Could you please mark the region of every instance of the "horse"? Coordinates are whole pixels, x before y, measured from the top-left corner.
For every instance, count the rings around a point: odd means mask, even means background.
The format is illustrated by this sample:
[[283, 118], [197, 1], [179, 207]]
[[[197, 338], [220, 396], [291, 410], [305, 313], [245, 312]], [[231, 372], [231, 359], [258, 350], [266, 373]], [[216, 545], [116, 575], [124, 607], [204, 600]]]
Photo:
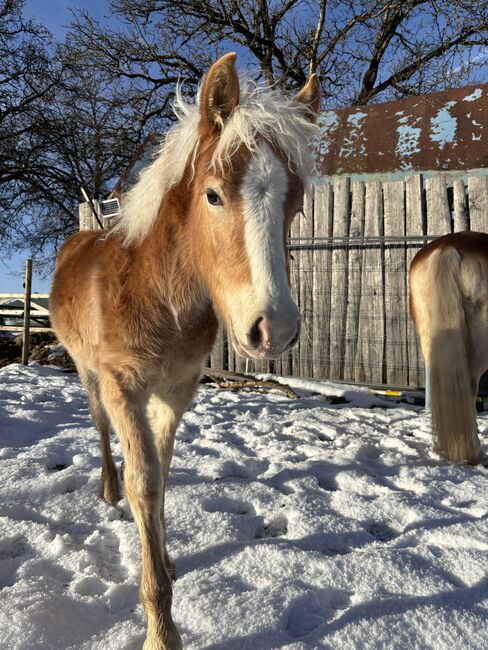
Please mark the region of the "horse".
[[419, 337], [426, 366], [430, 373], [432, 429], [436, 449], [441, 456], [450, 462], [475, 464], [481, 461], [481, 451], [477, 427], [475, 403], [481, 375], [488, 369], [488, 234], [470, 231], [447, 234], [424, 246], [413, 258], [409, 273], [410, 295], [410, 311]]
[[183, 646], [171, 614], [173, 567], [165, 547], [164, 496], [177, 426], [194, 395], [204, 363], [214, 344], [220, 315], [238, 354], [254, 359], [276, 358], [295, 344], [299, 333], [299, 312], [290, 295], [286, 239], [292, 219], [302, 206], [305, 184], [313, 168], [313, 140], [320, 101], [319, 79], [313, 74], [294, 98], [284, 98], [276, 87], [255, 85], [237, 74], [235, 52], [218, 58], [200, 83], [196, 101], [185, 100], [177, 87], [174, 108], [178, 121], [168, 133], [156, 157], [122, 200], [122, 213], [114, 227], [106, 232], [84, 230], [71, 237], [59, 251], [50, 297], [50, 314], [55, 332], [72, 357], [88, 396], [90, 411], [101, 438], [103, 498], [114, 505], [120, 497], [116, 467], [110, 449], [109, 424], [122, 442], [125, 490], [140, 536], [142, 552], [140, 595], [148, 624], [143, 650], [176, 650]]

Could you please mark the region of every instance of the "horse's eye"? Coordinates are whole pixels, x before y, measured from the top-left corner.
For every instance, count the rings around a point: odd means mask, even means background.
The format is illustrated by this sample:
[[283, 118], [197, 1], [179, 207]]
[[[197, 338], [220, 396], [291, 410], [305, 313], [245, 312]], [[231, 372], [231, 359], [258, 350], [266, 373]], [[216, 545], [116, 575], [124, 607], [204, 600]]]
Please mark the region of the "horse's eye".
[[208, 203], [213, 206], [223, 206], [223, 202], [221, 198], [218, 193], [211, 189], [208, 189], [206, 193]]

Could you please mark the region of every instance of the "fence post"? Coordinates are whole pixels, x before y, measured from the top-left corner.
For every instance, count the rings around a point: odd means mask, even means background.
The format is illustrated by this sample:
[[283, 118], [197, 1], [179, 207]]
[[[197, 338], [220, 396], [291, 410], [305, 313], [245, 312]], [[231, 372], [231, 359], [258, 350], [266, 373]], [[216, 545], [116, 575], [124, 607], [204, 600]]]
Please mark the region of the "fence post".
[[28, 365], [30, 338], [30, 319], [31, 297], [32, 275], [32, 259], [27, 259], [25, 268], [24, 297], [24, 318], [23, 337], [22, 360], [22, 365]]

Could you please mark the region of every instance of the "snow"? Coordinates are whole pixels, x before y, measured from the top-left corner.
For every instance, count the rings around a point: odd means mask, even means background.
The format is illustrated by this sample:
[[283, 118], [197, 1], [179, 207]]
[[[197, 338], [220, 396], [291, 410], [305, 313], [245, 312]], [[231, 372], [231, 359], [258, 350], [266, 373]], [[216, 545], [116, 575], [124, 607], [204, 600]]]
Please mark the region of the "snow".
[[[177, 568], [173, 612], [186, 648], [215, 650], [320, 649], [474, 649], [488, 647], [488, 508], [487, 469], [446, 464], [431, 451], [429, 418], [416, 407], [384, 401], [364, 390], [295, 380], [291, 382], [303, 397], [293, 402], [280, 392], [234, 392], [202, 385], [178, 432], [167, 500], [168, 543]], [[98, 435], [90, 420], [85, 397], [76, 375], [34, 364], [28, 367], [9, 365], [0, 372], [0, 649], [136, 650], [143, 644], [145, 624], [138, 596], [140, 553], [138, 537], [126, 500], [117, 509], [101, 501]], [[350, 402], [331, 406], [325, 395], [342, 394]], [[120, 463], [120, 448], [114, 440], [114, 450]], [[478, 422], [483, 430], [486, 415]]]

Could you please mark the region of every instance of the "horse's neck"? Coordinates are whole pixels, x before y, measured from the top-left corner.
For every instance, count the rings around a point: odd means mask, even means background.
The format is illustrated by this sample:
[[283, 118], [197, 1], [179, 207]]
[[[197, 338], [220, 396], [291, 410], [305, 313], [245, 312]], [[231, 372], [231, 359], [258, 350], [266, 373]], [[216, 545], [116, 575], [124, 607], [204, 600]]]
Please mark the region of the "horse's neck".
[[154, 227], [144, 241], [138, 247], [137, 256], [140, 261], [139, 272], [141, 285], [151, 296], [151, 300], [159, 302], [174, 316], [179, 326], [184, 326], [187, 321], [193, 322], [207, 312], [210, 305], [208, 295], [195, 267], [193, 251], [189, 248], [192, 240], [186, 235], [182, 219], [178, 219], [170, 202], [163, 201]]

